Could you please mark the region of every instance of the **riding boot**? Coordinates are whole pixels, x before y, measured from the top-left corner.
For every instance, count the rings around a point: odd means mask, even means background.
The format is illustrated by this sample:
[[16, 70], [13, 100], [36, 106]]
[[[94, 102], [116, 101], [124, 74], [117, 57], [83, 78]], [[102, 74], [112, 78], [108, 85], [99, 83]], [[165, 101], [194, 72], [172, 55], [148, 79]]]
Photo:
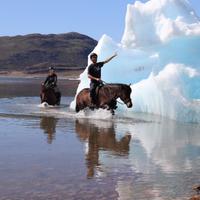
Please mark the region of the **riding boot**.
[[93, 110], [97, 107], [96, 104], [96, 95], [93, 91], [93, 94], [92, 92], [90, 96], [91, 100], [91, 103], [89, 107], [91, 107], [89, 108]]
[[90, 86], [90, 93], [91, 103], [89, 107], [93, 110], [98, 108], [97, 103], [97, 98], [96, 89], [98, 86], [98, 84], [96, 83], [92, 83], [91, 81]]

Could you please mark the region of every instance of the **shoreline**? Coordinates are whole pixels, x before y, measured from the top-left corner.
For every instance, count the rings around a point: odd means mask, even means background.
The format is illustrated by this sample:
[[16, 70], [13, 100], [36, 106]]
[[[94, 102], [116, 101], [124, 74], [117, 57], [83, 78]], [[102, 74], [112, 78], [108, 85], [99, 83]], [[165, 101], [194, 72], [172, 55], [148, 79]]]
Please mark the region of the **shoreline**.
[[[47, 73], [28, 73], [21, 71], [13, 71], [7, 72], [9, 71], [2, 72], [1, 70], [0, 74], [0, 78], [46, 78], [46, 76], [48, 75], [48, 71]], [[80, 74], [85, 70], [71, 70], [67, 71], [61, 72], [56, 72], [57, 76], [58, 74], [58, 79], [62, 79], [75, 80], [79, 80], [79, 78]]]

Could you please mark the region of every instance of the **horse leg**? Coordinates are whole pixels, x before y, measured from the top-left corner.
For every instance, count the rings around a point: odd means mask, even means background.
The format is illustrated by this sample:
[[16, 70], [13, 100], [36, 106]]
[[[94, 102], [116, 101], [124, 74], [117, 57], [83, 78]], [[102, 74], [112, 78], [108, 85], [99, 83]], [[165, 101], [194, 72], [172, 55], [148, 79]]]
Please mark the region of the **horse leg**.
[[79, 107], [76, 103], [75, 111], [78, 112], [80, 111]]
[[104, 109], [111, 110], [112, 113], [112, 109], [113, 110], [117, 108], [116, 104], [117, 104], [116, 100], [111, 100], [111, 102], [107, 103], [102, 103], [100, 107]]
[[115, 113], [114, 109], [111, 109], [110, 111], [113, 116]]
[[40, 94], [40, 99], [42, 104], [42, 94]]
[[112, 115], [116, 114], [115, 113], [115, 109], [117, 108], [117, 101], [113, 99], [113, 101], [112, 99], [110, 103], [109, 104], [109, 108]]
[[88, 107], [89, 108], [91, 109], [90, 105], [90, 101], [89, 103], [84, 101], [80, 102], [77, 103], [76, 101], [75, 111], [78, 112]]
[[44, 101], [44, 95], [45, 97], [44, 93], [41, 93], [40, 95], [41, 103], [45, 102]]
[[99, 107], [103, 109], [105, 109], [110, 110], [110, 106], [107, 104], [101, 104]]
[[[95, 110], [93, 109], [97, 108], [92, 102], [88, 107], [90, 108], [88, 109]], [[86, 105], [86, 107], [87, 107], [87, 106]]]
[[108, 103], [103, 99], [98, 99], [99, 101], [99, 108], [110, 110], [110, 107]]
[[61, 93], [59, 91], [55, 93], [56, 95], [56, 104], [59, 105], [60, 105], [61, 95]]
[[111, 104], [109, 104], [112, 109], [117, 109], [117, 102], [114, 98], [110, 103]]
[[115, 114], [115, 110], [114, 112], [116, 106], [113, 108], [111, 107], [107, 104], [105, 104], [105, 105], [101, 107], [101, 108], [105, 109], [110, 110], [111, 114], [114, 115]]
[[76, 103], [75, 111], [78, 112], [82, 110], [88, 106], [83, 103]]

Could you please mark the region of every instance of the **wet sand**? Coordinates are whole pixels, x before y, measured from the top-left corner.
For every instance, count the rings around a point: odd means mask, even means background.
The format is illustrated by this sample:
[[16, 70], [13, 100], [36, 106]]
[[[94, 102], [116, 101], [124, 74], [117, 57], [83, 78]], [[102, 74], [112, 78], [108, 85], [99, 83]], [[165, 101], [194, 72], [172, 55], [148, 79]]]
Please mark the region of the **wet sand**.
[[[0, 71], [0, 78], [43, 78], [47, 76], [48, 72], [48, 71], [45, 73], [29, 73], [21, 71]], [[62, 72], [56, 71], [56, 72], [59, 78], [60, 76], [60, 79], [75, 79], [79, 78], [79, 75], [84, 71], [82, 70], [69, 70], [65, 71], [60, 71]]]
[[[46, 77], [28, 77], [24, 78], [18, 77], [0, 77], [0, 98], [6, 97], [33, 96], [39, 96], [40, 92], [40, 88], [42, 81], [43, 83]], [[79, 82], [79, 80], [75, 79], [69, 79], [65, 77], [64, 78], [60, 77], [58, 79], [58, 85], [60, 89], [63, 96], [73, 96], [75, 95], [77, 86]]]

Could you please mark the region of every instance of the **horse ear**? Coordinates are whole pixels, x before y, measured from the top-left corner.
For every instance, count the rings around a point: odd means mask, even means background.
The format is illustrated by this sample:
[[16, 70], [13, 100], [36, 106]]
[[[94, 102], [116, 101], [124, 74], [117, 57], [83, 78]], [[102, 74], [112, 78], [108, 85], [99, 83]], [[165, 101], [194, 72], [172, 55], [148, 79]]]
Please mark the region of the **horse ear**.
[[131, 86], [131, 83], [128, 85]]

